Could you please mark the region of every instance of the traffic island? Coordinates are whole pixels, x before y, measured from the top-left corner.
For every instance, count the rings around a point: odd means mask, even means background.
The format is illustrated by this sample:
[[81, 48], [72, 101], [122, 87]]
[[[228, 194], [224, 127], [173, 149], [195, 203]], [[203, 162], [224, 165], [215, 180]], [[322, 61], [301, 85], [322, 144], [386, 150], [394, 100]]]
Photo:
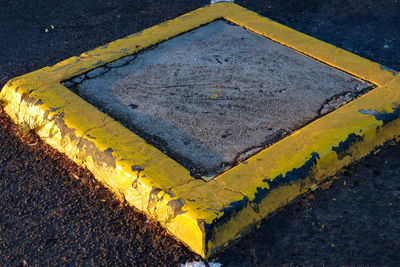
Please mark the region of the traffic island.
[[399, 135], [400, 77], [395, 71], [288, 28], [232, 3], [216, 3], [56, 64], [11, 80], [3, 88], [0, 95], [6, 111], [14, 121], [23, 128], [32, 129], [46, 142], [89, 170], [121, 200], [135, 207], [162, 224], [168, 231], [201, 256], [207, 257], [249, 231], [256, 223], [272, 214], [300, 195], [310, 190], [341, 168], [366, 155], [377, 146]]

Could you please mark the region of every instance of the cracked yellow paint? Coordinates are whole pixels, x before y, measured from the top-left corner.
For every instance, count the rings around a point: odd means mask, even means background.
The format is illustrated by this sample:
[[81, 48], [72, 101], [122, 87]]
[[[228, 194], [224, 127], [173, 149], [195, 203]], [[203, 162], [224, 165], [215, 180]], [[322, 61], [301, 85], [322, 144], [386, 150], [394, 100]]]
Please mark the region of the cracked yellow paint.
[[[0, 98], [4, 104], [4, 109], [17, 124], [35, 130], [42, 139], [79, 164], [86, 167], [119, 198], [157, 220], [172, 234], [185, 243], [195, 252], [204, 257], [208, 257], [231, 241], [240, 237], [260, 220], [272, 214], [301, 194], [309, 190], [344, 166], [364, 156], [387, 140], [398, 137], [400, 130], [400, 75], [380, 65], [291, 29], [232, 3], [216, 3], [87, 52], [34, 72], [9, 80], [0, 93]], [[310, 57], [376, 85], [376, 89], [331, 113], [317, 120], [210, 181], [197, 180], [191, 177], [189, 171], [108, 116], [86, 102], [63, 86], [61, 82], [138, 51], [217, 19], [225, 19], [291, 48]], [[214, 93], [223, 91], [219, 88]]]

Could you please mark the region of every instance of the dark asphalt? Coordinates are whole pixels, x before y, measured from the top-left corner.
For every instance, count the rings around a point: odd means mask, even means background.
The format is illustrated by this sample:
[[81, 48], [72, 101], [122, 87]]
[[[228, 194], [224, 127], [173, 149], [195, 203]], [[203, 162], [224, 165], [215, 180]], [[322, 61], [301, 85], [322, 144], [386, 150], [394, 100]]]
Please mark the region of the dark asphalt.
[[[22, 265], [24, 261], [30, 265], [94, 265], [175, 266], [199, 258], [169, 236], [159, 227], [131, 208], [121, 207], [106, 190], [96, 183], [88, 172], [78, 167], [36, 139], [34, 135], [22, 136], [1, 111], [0, 123], [0, 266]], [[239, 243], [217, 255], [212, 261], [228, 266], [277, 265], [375, 265], [400, 266], [400, 144], [390, 144], [360, 162], [341, 171], [331, 185], [297, 201], [272, 218], [263, 222], [258, 228]], [[92, 1], [56, 1], [0, 0], [0, 87], [11, 78], [59, 61], [205, 5], [209, 1], [114, 1], [110, 0]], [[400, 68], [400, 1], [393, 0], [377, 1], [363, 0], [343, 1], [302, 0], [270, 1], [255, 0], [237, 2], [277, 21], [399, 71]]]

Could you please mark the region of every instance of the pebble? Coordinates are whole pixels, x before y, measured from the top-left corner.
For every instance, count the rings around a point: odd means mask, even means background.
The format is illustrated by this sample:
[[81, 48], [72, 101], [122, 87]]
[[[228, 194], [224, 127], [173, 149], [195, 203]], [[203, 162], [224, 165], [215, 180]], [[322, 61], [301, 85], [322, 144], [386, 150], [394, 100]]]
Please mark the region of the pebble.
[[84, 80], [85, 76], [84, 74], [82, 75], [81, 75], [72, 79], [72, 82], [76, 84], [80, 83]]
[[104, 67], [101, 67], [97, 68], [87, 73], [88, 78], [93, 78], [102, 74], [108, 71], [109, 70]]
[[356, 87], [356, 89], [359, 93], [360, 92], [367, 89], [371, 88], [373, 85], [370, 83], [366, 82]]
[[349, 92], [345, 95], [337, 96], [337, 97], [333, 99], [323, 106], [320, 112], [321, 115], [324, 115], [338, 108], [351, 101], [355, 98], [351, 92]]
[[330, 112], [332, 110], [328, 107], [325, 106], [321, 109], [320, 114], [323, 115], [324, 115]]
[[71, 87], [75, 84], [74, 83], [70, 81], [67, 81], [62, 84], [65, 84], [63, 85], [67, 87]]
[[119, 67], [127, 63], [127, 61], [123, 58], [124, 59], [117, 60], [107, 64], [106, 67], [112, 68]]
[[365, 82], [360, 85], [355, 86], [353, 92], [349, 92], [344, 95], [340, 95], [335, 97], [327, 103], [321, 108], [320, 115], [324, 115], [336, 109], [353, 100], [357, 97], [362, 94], [362, 92], [366, 90], [371, 89], [373, 85], [369, 82]]
[[119, 67], [124, 65], [130, 61], [131, 61], [137, 56], [133, 55], [130, 55], [112, 62], [109, 63], [105, 66], [111, 68]]
[[209, 181], [216, 177], [216, 175], [208, 174], [210, 175], [205, 175], [201, 176], [202, 179], [206, 181]]
[[122, 59], [126, 60], [126, 62], [133, 61], [131, 60], [135, 59], [136, 56], [134, 55], [129, 55], [131, 56], [127, 56]]
[[351, 93], [347, 93], [344, 97], [344, 99], [346, 102], [346, 103], [352, 100], [353, 100], [352, 94]]

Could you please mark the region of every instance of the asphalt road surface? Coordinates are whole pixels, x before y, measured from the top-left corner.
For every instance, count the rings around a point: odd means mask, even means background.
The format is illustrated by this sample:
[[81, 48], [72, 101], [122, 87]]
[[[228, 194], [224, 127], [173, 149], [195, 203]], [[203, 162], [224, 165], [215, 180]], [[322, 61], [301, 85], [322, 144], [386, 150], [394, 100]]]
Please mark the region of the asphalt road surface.
[[[0, 108], [0, 266], [37, 265], [93, 265], [176, 266], [201, 259], [167, 234], [162, 228], [131, 208], [123, 207], [85, 170], [78, 167], [37, 139], [34, 134], [22, 135]], [[215, 256], [211, 261], [227, 266], [306, 265], [374, 265], [400, 266], [400, 144], [391, 143], [376, 151], [366, 158], [339, 172], [332, 184], [328, 183], [311, 194], [301, 198], [270, 219], [263, 221], [257, 229], [238, 243]], [[59, 1], [0, 0], [0, 88], [9, 79], [57, 62], [205, 5], [208, 1], [137, 0]], [[400, 71], [400, 1], [340, 0], [257, 0], [253, 1], [236, 1], [241, 5], [296, 29], [394, 69]]]

